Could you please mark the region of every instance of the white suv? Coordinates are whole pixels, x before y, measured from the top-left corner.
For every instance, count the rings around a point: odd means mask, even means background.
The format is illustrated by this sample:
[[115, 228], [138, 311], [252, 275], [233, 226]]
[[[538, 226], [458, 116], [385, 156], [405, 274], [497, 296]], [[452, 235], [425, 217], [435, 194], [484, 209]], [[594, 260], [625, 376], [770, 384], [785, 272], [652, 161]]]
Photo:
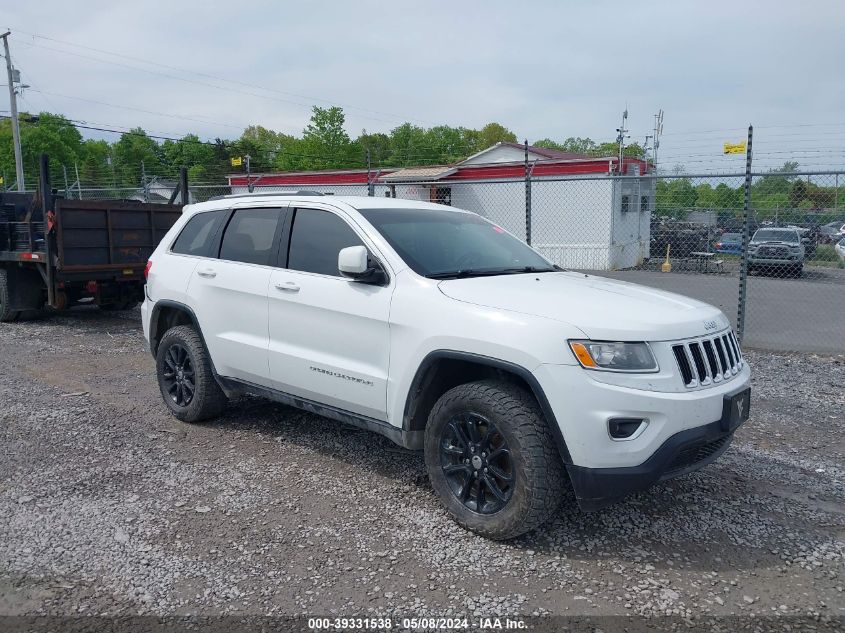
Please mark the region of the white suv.
[[407, 449], [423, 450], [430, 480], [446, 509], [464, 527], [491, 538], [510, 538], [536, 527], [557, 509], [569, 480], [582, 509], [596, 509], [661, 480], [696, 470], [725, 452], [737, 427], [748, 418], [750, 373], [726, 317], [711, 305], [653, 289], [560, 269], [499, 226], [475, 214], [440, 205], [393, 199], [298, 194], [232, 196], [188, 206], [153, 254], [147, 267], [146, 299], [142, 308], [144, 332], [155, 360], [163, 400], [178, 419], [193, 423], [218, 415], [231, 395], [249, 392], [380, 433]]

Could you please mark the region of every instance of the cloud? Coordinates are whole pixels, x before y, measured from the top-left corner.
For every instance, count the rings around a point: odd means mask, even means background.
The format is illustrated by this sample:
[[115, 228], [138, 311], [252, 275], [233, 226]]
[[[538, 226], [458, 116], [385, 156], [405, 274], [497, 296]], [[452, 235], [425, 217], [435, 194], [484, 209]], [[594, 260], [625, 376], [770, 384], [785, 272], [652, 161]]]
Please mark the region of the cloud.
[[[772, 134], [770, 146], [763, 129], [770, 125], [808, 124], [806, 143], [835, 153], [845, 135], [841, 124], [823, 138], [818, 133], [840, 120], [845, 88], [841, 78], [843, 3], [831, 0], [805, 5], [754, 1], [561, 2], [551, 0], [528, 3], [493, 1], [387, 3], [370, 1], [289, 3], [265, 2], [91, 2], [79, 4], [42, 0], [37, 3], [9, 2], [2, 12], [13, 33], [13, 56], [33, 90], [26, 95], [25, 108], [59, 111], [75, 119], [179, 134], [191, 131], [208, 138], [237, 136], [239, 127], [254, 123], [289, 133], [299, 133], [308, 121], [310, 105], [343, 104], [350, 133], [388, 130], [407, 119], [422, 125], [448, 124], [478, 127], [494, 119], [513, 129], [522, 138], [585, 136], [604, 141], [613, 138], [622, 110], [628, 106], [633, 141], [651, 132], [654, 111], [666, 110], [665, 156], [690, 154], [700, 145], [717, 154], [723, 137], [752, 122], [761, 127], [760, 147], [805, 147]], [[156, 66], [26, 35], [34, 33], [161, 64]], [[248, 84], [226, 83], [164, 67], [183, 68]], [[70, 96], [145, 110], [152, 114], [66, 98]], [[706, 143], [693, 143], [700, 130], [716, 130]], [[176, 75], [193, 83], [163, 76]]]

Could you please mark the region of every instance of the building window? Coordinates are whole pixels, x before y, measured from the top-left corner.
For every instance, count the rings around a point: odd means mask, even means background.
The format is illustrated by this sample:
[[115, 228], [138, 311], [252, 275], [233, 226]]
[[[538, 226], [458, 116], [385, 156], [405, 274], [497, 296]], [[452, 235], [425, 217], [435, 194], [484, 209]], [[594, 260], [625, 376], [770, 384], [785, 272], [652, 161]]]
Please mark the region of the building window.
[[440, 204], [451, 206], [451, 187], [442, 187], [432, 186], [430, 189], [430, 202]]
[[630, 195], [623, 195], [621, 199], [621, 213], [625, 213], [630, 211]]
[[643, 195], [645, 196], [641, 196], [640, 203], [640, 212], [646, 213], [649, 209], [649, 201], [648, 196]]

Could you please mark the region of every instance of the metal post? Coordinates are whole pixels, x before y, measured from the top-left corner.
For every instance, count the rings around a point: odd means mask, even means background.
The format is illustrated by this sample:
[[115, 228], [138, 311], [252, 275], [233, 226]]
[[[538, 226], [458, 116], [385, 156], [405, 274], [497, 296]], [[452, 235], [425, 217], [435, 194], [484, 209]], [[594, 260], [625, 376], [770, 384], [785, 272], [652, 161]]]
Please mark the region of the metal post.
[[531, 245], [532, 239], [532, 204], [531, 175], [529, 161], [528, 141], [525, 138], [524, 145], [525, 192], [525, 209], [526, 239], [526, 244]]
[[251, 180], [250, 162], [251, 158], [250, 154], [246, 154], [244, 158], [245, 158], [246, 165], [247, 179], [248, 190], [251, 194], [254, 190], [254, 186]]
[[80, 201], [82, 198], [82, 193], [80, 177], [79, 176], [78, 165], [75, 161], [75, 172], [77, 184], [77, 189]]
[[750, 215], [752, 151], [753, 126], [749, 124], [747, 144], [743, 218], [742, 251], [740, 273], [737, 318], [737, 339], [742, 343], [745, 331], [745, 321], [747, 304], [748, 246], [750, 238]]
[[65, 186], [64, 193], [64, 197], [69, 197], [68, 189], [69, 189], [67, 170], [66, 166], [63, 164], [62, 166]]
[[374, 184], [371, 178], [371, 154], [369, 148], [366, 151], [367, 175], [368, 197], [374, 197]]
[[20, 134], [16, 95], [13, 77], [13, 70], [8, 42], [9, 30], [0, 36], [3, 40], [7, 72], [10, 103], [10, 110], [14, 149], [17, 186], [17, 190], [22, 193], [25, 189], [25, 184], [22, 158]]
[[42, 205], [42, 218], [44, 229], [44, 237], [46, 260], [46, 277], [48, 297], [48, 305], [56, 308], [56, 296], [53, 271], [53, 259], [50, 233], [52, 228], [53, 208], [53, 200], [49, 170], [49, 159], [47, 154], [41, 154], [39, 165], [40, 193]]
[[149, 186], [146, 175], [145, 170], [145, 164], [143, 160], [141, 162], [141, 167], [142, 187], [144, 200], [145, 204], [149, 202]]
[[188, 171], [187, 167], [180, 167], [180, 184], [181, 196], [182, 204], [185, 205], [189, 204]]

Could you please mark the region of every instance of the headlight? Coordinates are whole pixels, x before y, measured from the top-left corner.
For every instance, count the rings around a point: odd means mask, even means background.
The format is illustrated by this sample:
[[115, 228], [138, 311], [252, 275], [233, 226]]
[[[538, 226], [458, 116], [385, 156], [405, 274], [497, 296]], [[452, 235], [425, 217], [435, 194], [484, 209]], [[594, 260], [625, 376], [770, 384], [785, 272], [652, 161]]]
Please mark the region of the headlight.
[[624, 372], [658, 372], [658, 364], [648, 344], [640, 343], [579, 341], [569, 341], [570, 347], [581, 365], [587, 369]]

